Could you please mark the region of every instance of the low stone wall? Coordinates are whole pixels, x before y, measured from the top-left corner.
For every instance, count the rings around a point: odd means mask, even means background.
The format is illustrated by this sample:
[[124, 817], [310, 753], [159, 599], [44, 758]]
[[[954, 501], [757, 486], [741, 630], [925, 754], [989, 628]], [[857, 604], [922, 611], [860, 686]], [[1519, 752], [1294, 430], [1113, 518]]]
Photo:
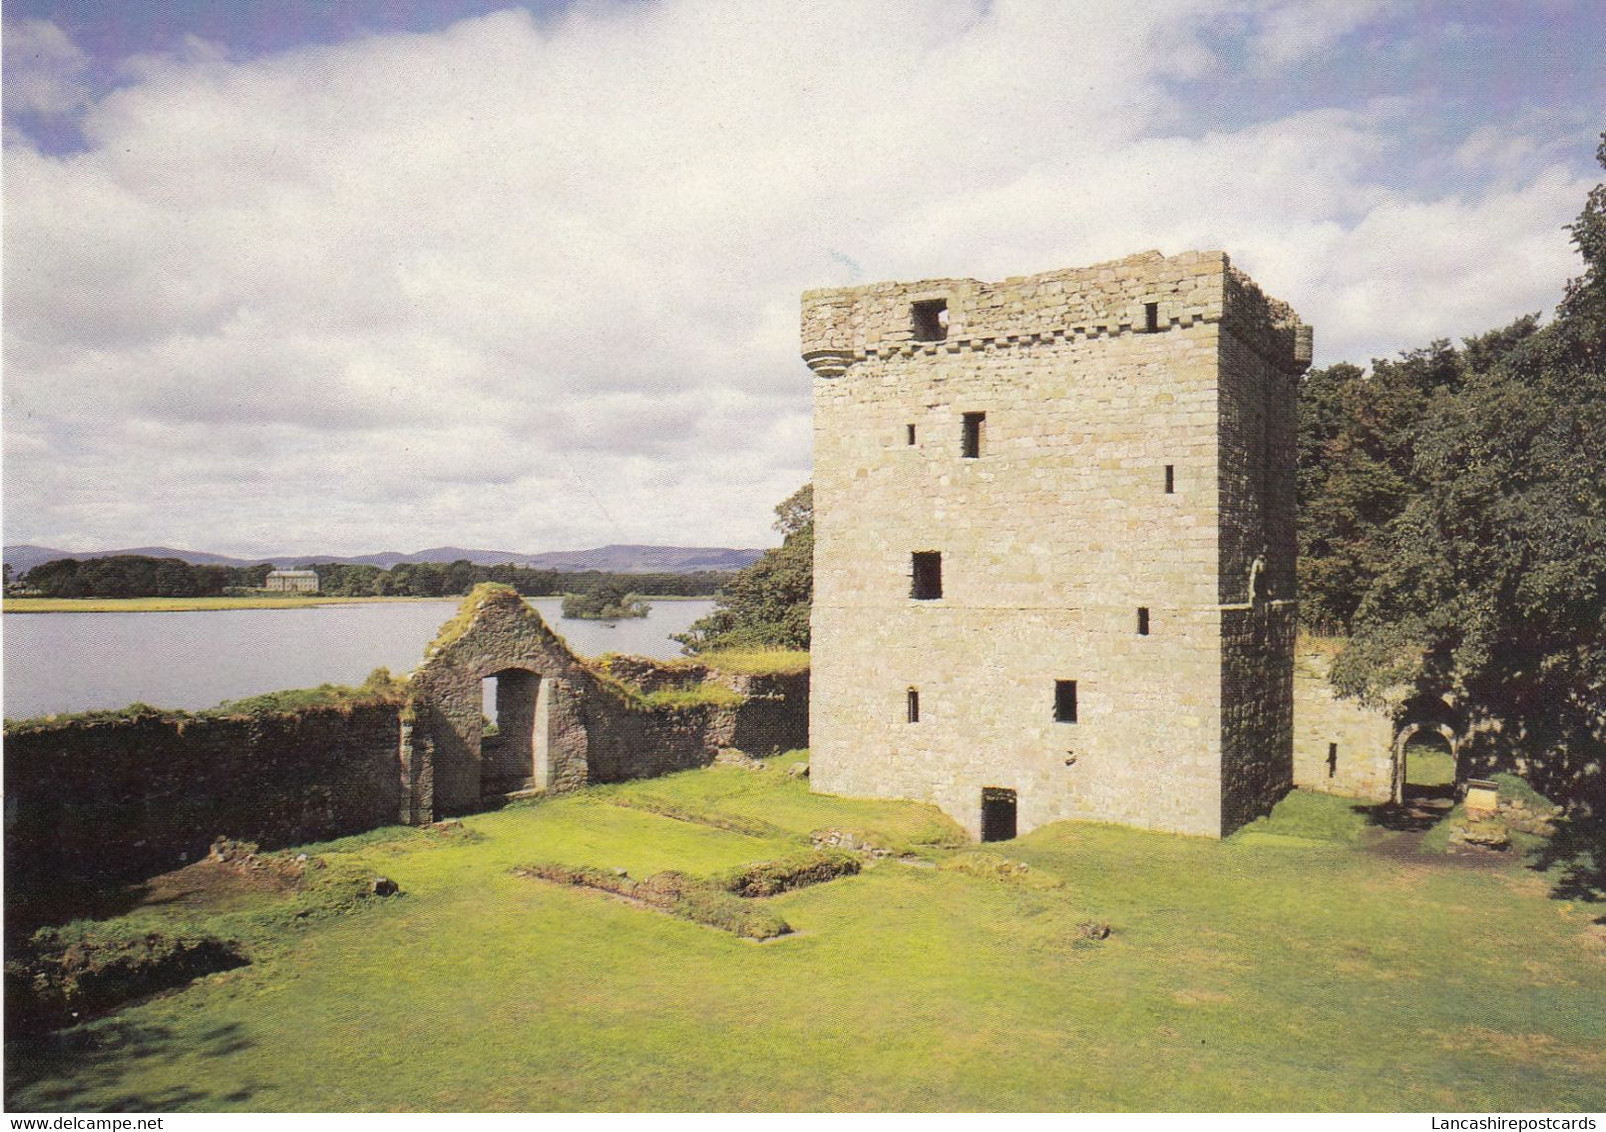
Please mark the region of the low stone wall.
[[1394, 771], [1393, 752], [1394, 724], [1390, 715], [1335, 696], [1327, 679], [1331, 659], [1325, 652], [1303, 644], [1296, 651], [1293, 687], [1294, 709], [1294, 785], [1299, 788], [1384, 803], [1392, 798]]
[[[486, 586], [467, 599], [408, 682], [405, 702], [382, 696], [334, 705], [236, 715], [92, 715], [9, 725], [4, 736], [6, 878], [14, 884], [122, 881], [160, 873], [199, 858], [219, 835], [272, 848], [355, 833], [387, 824], [419, 824], [478, 808], [505, 792], [521, 789], [557, 791], [705, 766], [726, 746], [761, 755], [808, 746], [808, 675], [758, 676], [719, 673], [697, 664], [612, 657], [612, 669], [578, 659], [511, 588]], [[721, 683], [741, 695], [738, 703], [673, 706], [648, 703], [633, 687], [684, 688], [707, 682]], [[482, 680], [496, 676], [500, 734], [484, 735]]]
[[399, 704], [380, 703], [307, 708], [293, 712], [222, 717], [136, 717], [45, 722], [8, 728], [4, 743], [6, 875], [9, 884], [123, 880], [161, 873], [201, 857], [219, 834], [271, 847], [320, 840], [395, 822], [401, 797], [398, 768]]
[[[600, 710], [595, 704], [587, 712], [592, 780], [601, 782], [653, 776], [708, 765], [721, 748], [733, 747], [759, 757], [808, 746], [808, 674], [754, 676], [703, 670], [708, 680], [726, 686], [744, 697], [740, 704]], [[672, 688], [673, 668], [661, 675], [648, 660], [629, 658], [651, 686]]]

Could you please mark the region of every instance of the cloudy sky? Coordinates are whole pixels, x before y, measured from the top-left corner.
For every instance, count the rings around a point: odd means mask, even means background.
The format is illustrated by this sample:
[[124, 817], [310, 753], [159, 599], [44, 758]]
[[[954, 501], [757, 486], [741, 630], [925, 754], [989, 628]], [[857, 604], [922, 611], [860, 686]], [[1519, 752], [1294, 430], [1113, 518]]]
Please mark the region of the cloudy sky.
[[1564, 230], [1598, 176], [1592, 153], [1606, 118], [1606, 5], [1593, 0], [1166, 0], [533, 3], [487, 0], [5, 0], [4, 539], [79, 550], [156, 543], [237, 554], [411, 550], [444, 543], [534, 551], [626, 542], [771, 546], [771, 507], [810, 477], [810, 376], [797, 357], [798, 295], [807, 287], [943, 275], [996, 279], [1159, 249], [1220, 248], [1316, 327], [1317, 364], [1381, 356], [1551, 309], [1577, 265]]

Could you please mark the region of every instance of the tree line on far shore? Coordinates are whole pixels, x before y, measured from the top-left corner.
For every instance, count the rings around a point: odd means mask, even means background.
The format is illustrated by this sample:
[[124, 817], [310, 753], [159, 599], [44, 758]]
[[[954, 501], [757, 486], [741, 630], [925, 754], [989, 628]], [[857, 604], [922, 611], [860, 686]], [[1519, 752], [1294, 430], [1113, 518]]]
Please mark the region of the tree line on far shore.
[[[598, 571], [564, 572], [505, 564], [486, 566], [459, 559], [451, 563], [400, 563], [388, 569], [362, 564], [312, 563], [302, 567], [318, 573], [320, 595], [349, 597], [372, 596], [449, 597], [465, 594], [480, 582], [502, 582], [526, 596], [552, 596], [569, 593], [588, 593], [608, 586], [647, 596], [710, 596], [732, 577], [725, 571], [629, 574]], [[214, 597], [262, 590], [274, 565], [266, 563], [243, 567], [208, 564], [194, 565], [178, 559], [124, 555], [82, 560], [59, 559], [36, 566], [21, 578], [21, 591], [56, 598]]]

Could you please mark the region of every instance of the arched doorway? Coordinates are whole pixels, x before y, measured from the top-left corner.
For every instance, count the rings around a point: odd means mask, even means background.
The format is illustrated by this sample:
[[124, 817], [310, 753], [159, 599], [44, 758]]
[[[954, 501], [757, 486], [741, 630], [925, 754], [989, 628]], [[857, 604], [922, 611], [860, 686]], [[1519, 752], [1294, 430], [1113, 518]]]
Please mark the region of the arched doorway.
[[527, 789], [545, 789], [550, 786], [549, 727], [550, 682], [528, 669], [507, 668], [487, 676], [482, 680], [482, 712], [486, 720], [481, 740], [481, 795], [492, 795]]
[[1454, 803], [1458, 771], [1459, 740], [1454, 730], [1444, 722], [1413, 722], [1400, 729], [1394, 743], [1394, 802], [1402, 804], [1422, 805], [1448, 810]]

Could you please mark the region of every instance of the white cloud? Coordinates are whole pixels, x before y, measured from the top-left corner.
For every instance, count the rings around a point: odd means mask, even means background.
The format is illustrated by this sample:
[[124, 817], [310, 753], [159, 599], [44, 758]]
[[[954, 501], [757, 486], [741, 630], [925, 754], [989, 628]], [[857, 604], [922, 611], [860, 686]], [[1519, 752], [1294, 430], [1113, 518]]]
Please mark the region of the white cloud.
[[4, 99], [8, 113], [19, 111], [50, 115], [69, 114], [83, 105], [87, 97], [82, 77], [88, 65], [88, 58], [59, 27], [47, 21], [35, 18], [4, 22]]
[[1259, 15], [1258, 26], [1248, 43], [1248, 53], [1257, 70], [1278, 71], [1316, 56], [1356, 29], [1375, 19], [1388, 6], [1384, 0], [1283, 0], [1265, 6]]
[[[1406, 194], [1381, 173], [1404, 154], [1412, 104], [1382, 100], [1209, 131], [1169, 84], [1208, 73], [1216, 58], [1198, 30], [1242, 8], [1238, 0], [1169, 5], [912, 2], [897, 4], [588, 6], [547, 25], [516, 11], [463, 22], [439, 34], [383, 37], [236, 63], [206, 44], [134, 65], [139, 80], [88, 105], [83, 154], [49, 157], [14, 138], [6, 151], [7, 537], [67, 546], [169, 542], [226, 551], [406, 549], [443, 542], [534, 550], [621, 541], [757, 544], [771, 541], [771, 507], [808, 477], [810, 377], [796, 357], [798, 293], [811, 286], [938, 274], [995, 277], [1087, 263], [1143, 249], [1220, 246], [1316, 325], [1320, 357], [1363, 359], [1449, 333], [1471, 333], [1554, 302], [1570, 266], [1563, 224], [1585, 190], [1557, 161], [1522, 172], [1522, 136], [1452, 138], [1441, 161], [1463, 179], [1435, 193]], [[1304, 65], [1361, 18], [1279, 3], [1242, 33], [1268, 61]], [[1500, 158], [1498, 185], [1477, 169], [1479, 154]]]

